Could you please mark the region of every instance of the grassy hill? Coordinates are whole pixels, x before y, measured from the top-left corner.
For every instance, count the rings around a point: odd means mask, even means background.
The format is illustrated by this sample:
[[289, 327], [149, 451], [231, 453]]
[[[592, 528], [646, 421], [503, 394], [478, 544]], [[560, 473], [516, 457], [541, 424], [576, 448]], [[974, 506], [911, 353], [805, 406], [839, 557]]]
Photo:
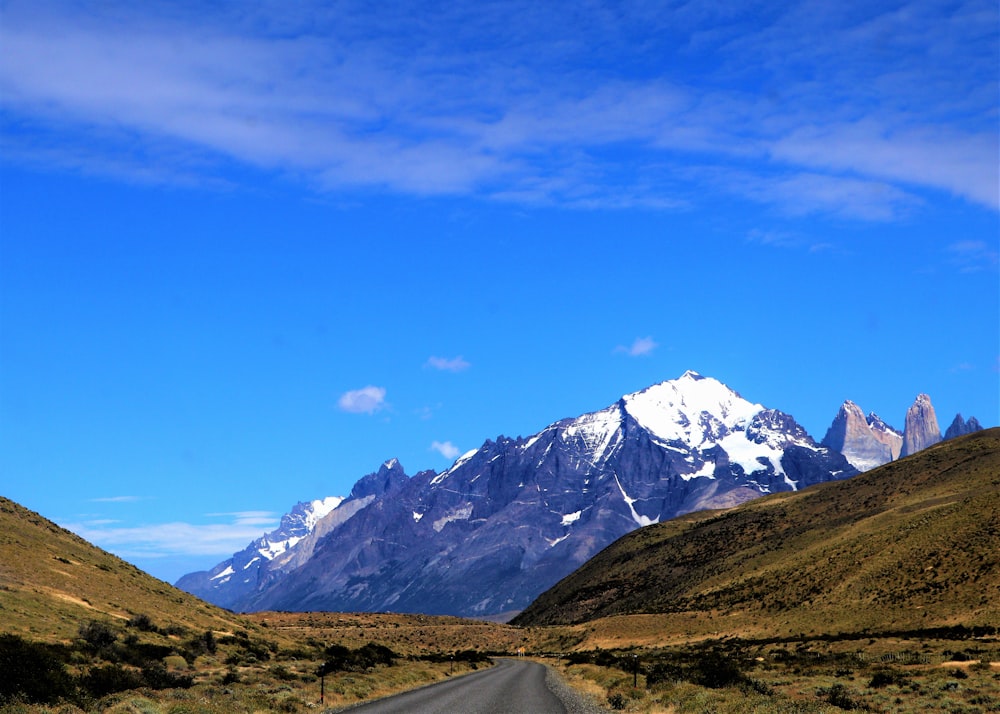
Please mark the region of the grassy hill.
[[0, 630], [47, 642], [68, 641], [77, 635], [80, 622], [94, 619], [123, 624], [139, 615], [148, 615], [163, 629], [178, 628], [230, 632], [236, 629], [260, 630], [256, 624], [185, 593], [102, 550], [37, 514], [8, 499], [0, 498]]
[[[237, 615], [183, 593], [7, 499], [0, 498], [0, 710], [15, 712], [148, 712], [203, 711], [306, 712], [316, 706], [325, 682], [325, 704], [338, 707], [482, 666], [482, 652], [573, 652], [562, 669], [574, 685], [633, 712], [778, 711], [805, 713], [856, 708], [915, 713], [933, 706], [955, 712], [1000, 710], [1000, 649], [997, 637], [969, 637], [1000, 625], [1000, 428], [945, 443], [852, 480], [759, 499], [731, 511], [699, 513], [640, 530], [620, 540], [541, 597], [515, 621], [523, 628], [419, 615], [296, 613]], [[339, 668], [319, 679], [318, 666], [336, 660]]]
[[[417, 686], [483, 665], [482, 651], [511, 652], [522, 644], [523, 632], [503, 625], [415, 615], [348, 615], [332, 613], [262, 613], [244, 616], [208, 604], [157, 579], [10, 500], [0, 497], [0, 711], [42, 713], [55, 704], [60, 712], [103, 711], [119, 713], [192, 711], [187, 705], [197, 697], [199, 713], [224, 714], [234, 711], [273, 712], [307, 712], [325, 692], [325, 704], [339, 706]], [[323, 663], [333, 667], [321, 682], [316, 672]]]
[[536, 600], [513, 623], [526, 626], [589, 623], [582, 631], [591, 647], [605, 634], [604, 646], [639, 642], [651, 636], [732, 635], [753, 638], [791, 636], [803, 634], [873, 633], [961, 626], [997, 626], [1000, 622], [1000, 429], [993, 429], [947, 442], [846, 481], [826, 483], [803, 491], [772, 495], [724, 512], [702, 512], [633, 532], [607, 548]]

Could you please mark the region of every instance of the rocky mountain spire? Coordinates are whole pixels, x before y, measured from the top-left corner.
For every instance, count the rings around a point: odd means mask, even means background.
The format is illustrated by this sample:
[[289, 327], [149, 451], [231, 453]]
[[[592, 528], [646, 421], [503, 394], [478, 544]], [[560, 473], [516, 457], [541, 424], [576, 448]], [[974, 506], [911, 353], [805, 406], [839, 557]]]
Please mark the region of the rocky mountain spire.
[[910, 455], [941, 441], [941, 433], [930, 398], [927, 394], [919, 394], [911, 407], [907, 410], [905, 422], [901, 456]]
[[970, 417], [967, 421], [963, 421], [962, 413], [958, 413], [945, 433], [944, 439], [946, 440], [983, 430], [983, 428], [975, 417]]
[[861, 408], [848, 399], [842, 405], [821, 443], [843, 454], [850, 464], [861, 471], [869, 470], [893, 460], [899, 457], [902, 444], [902, 435], [873, 413], [866, 418]]

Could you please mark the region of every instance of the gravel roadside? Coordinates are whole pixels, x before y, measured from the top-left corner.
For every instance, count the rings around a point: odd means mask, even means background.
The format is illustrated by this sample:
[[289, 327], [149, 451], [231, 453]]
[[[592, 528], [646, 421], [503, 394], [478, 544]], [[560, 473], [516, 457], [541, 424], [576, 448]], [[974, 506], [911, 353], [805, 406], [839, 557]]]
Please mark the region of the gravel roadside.
[[555, 668], [546, 664], [546, 685], [560, 700], [566, 708], [568, 714], [606, 714], [612, 710], [597, 704], [593, 699], [574, 689], [567, 683]]

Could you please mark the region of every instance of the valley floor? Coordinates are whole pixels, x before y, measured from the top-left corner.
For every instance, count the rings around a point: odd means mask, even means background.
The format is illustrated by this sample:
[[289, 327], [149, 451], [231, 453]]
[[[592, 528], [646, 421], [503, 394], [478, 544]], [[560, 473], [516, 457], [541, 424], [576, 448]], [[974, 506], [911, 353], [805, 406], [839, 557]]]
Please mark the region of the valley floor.
[[[163, 658], [170, 676], [190, 679], [187, 688], [130, 689], [48, 704], [24, 704], [11, 701], [0, 707], [3, 714], [65, 714], [94, 711], [118, 714], [208, 714], [331, 711], [490, 666], [487, 655], [515, 656], [519, 650], [557, 670], [568, 684], [607, 710], [656, 714], [776, 712], [799, 713], [853, 711], [979, 713], [1000, 710], [1000, 640], [994, 635], [977, 637], [958, 629], [954, 638], [907, 636], [824, 637], [751, 640], [728, 637], [691, 639], [662, 645], [597, 647], [582, 639], [576, 627], [523, 628], [452, 618], [383, 614], [304, 613], [260, 613], [247, 618], [255, 626], [249, 639], [219, 638], [215, 651], [190, 655], [191, 643], [183, 644], [185, 654]], [[134, 670], [121, 639], [115, 651], [70, 651], [67, 668], [82, 683], [96, 671], [111, 674]], [[319, 677], [320, 665], [335, 660], [330, 672]]]

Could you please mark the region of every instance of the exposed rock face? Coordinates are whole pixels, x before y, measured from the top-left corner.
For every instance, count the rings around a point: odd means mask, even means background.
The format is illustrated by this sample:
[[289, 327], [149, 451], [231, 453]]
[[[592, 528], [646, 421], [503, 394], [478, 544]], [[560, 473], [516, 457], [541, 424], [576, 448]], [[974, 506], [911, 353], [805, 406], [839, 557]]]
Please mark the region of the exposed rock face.
[[858, 405], [848, 399], [841, 407], [821, 443], [843, 454], [850, 464], [861, 471], [866, 471], [898, 458], [901, 450], [903, 438], [900, 433], [888, 425], [873, 412], [866, 418]]
[[887, 448], [890, 457], [890, 461], [898, 459], [900, 456], [903, 440], [903, 434], [888, 424], [872, 411], [867, 418], [867, 422], [872, 432], [873, 437]]
[[975, 417], [970, 417], [967, 421], [963, 421], [962, 413], [958, 413], [945, 433], [944, 439], [946, 440], [983, 430], [983, 428]]
[[927, 394], [919, 394], [914, 403], [907, 411], [906, 415], [901, 456], [910, 455], [941, 441], [941, 434], [933, 407], [930, 398]]
[[528, 439], [499, 437], [462, 456], [445, 472], [425, 471], [408, 478], [395, 459], [359, 482], [346, 500], [317, 523], [312, 533], [254, 569], [243, 561], [261, 554], [253, 547], [208, 572], [184, 577], [183, 584], [198, 588], [197, 595], [237, 610], [397, 611], [484, 617], [516, 612], [604, 547], [631, 530], [699, 509], [729, 507], [767, 493], [792, 490], [857, 474], [841, 454], [817, 444], [790, 415], [749, 402], [718, 381], [688, 371], [680, 378], [625, 396], [603, 410], [557, 421]]

